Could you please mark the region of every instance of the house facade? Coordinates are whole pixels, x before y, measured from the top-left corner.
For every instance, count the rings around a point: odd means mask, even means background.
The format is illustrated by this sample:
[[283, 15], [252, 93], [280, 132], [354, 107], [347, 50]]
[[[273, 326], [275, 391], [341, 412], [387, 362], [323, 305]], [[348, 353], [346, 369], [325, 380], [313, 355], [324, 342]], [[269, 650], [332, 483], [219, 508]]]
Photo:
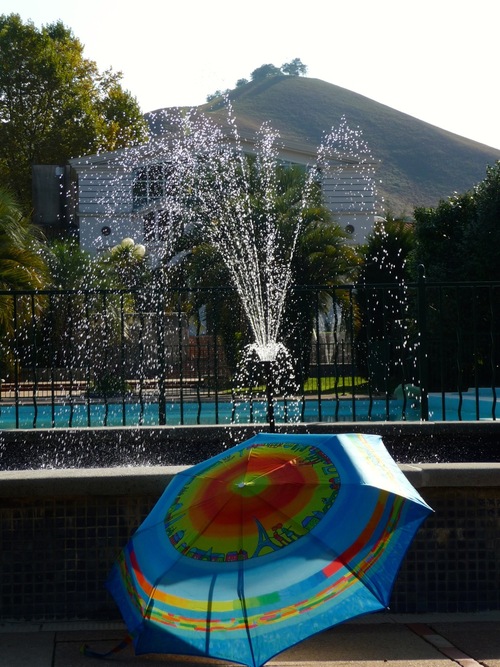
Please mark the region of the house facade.
[[[106, 251], [127, 237], [145, 246], [149, 256], [153, 257], [161, 252], [162, 240], [169, 222], [155, 204], [163, 196], [171, 167], [168, 160], [168, 137], [155, 137], [142, 146], [70, 160], [74, 189], [73, 224], [77, 227], [81, 248], [94, 254]], [[331, 210], [333, 217], [348, 233], [354, 244], [362, 244], [373, 227], [377, 212], [376, 194], [372, 179], [368, 179], [358, 160], [351, 157], [341, 158], [321, 171], [321, 183], [326, 206]], [[285, 163], [313, 166], [317, 156], [306, 146], [288, 142], [279, 150], [279, 159]], [[251, 154], [255, 152], [254, 140], [250, 137], [239, 136], [243, 152]]]

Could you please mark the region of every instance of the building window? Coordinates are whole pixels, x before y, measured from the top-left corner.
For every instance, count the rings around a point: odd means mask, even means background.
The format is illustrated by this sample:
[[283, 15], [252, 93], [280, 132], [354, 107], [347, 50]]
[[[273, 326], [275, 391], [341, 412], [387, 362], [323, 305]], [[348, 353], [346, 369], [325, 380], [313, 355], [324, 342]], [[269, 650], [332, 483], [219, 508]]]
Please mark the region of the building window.
[[137, 171], [133, 186], [133, 206], [134, 210], [142, 208], [160, 199], [165, 195], [167, 187], [167, 182], [170, 174], [171, 168], [170, 164], [161, 163], [144, 166]]
[[169, 221], [167, 213], [164, 211], [152, 211], [143, 216], [143, 236], [145, 244], [158, 244], [166, 241], [169, 229]]

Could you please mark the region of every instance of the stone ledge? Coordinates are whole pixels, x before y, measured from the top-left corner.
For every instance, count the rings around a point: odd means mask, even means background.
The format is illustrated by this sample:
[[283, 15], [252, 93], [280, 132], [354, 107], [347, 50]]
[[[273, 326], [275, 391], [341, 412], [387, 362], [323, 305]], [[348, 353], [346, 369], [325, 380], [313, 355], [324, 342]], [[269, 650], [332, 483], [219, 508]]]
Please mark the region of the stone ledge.
[[444, 463], [434, 464], [430, 463], [414, 464], [401, 464], [400, 467], [413, 485], [417, 488], [446, 487], [500, 487], [500, 463], [486, 463]]
[[139, 495], [160, 494], [175, 474], [188, 466], [152, 466], [150, 467], [129, 467], [74, 469], [8, 471], [0, 472], [0, 497], [33, 497], [103, 495]]

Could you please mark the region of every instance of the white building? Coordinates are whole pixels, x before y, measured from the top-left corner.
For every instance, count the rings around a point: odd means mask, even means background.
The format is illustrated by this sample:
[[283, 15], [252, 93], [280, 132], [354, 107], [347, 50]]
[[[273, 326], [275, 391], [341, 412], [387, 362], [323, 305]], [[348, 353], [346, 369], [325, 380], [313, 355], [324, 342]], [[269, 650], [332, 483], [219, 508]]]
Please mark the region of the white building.
[[[70, 164], [75, 181], [76, 202], [74, 208], [74, 222], [78, 228], [81, 248], [93, 253], [100, 252], [112, 247], [126, 237], [132, 238], [135, 242], [144, 244], [151, 255], [162, 242], [162, 229], [166, 220], [156, 211], [155, 200], [161, 198], [171, 167], [168, 162], [168, 137], [163, 136], [154, 138], [140, 147], [130, 148], [71, 160]], [[321, 175], [325, 204], [332, 211], [333, 217], [351, 236], [354, 244], [363, 243], [368, 233], [372, 230], [376, 214], [376, 194], [373, 179], [366, 176], [366, 163], [362, 166], [359, 160], [349, 156], [331, 163], [331, 169], [323, 169]], [[307, 146], [287, 142], [278, 155], [283, 162], [311, 166], [316, 163], [317, 155]], [[241, 146], [244, 152], [255, 152], [254, 138], [242, 136], [240, 131]]]

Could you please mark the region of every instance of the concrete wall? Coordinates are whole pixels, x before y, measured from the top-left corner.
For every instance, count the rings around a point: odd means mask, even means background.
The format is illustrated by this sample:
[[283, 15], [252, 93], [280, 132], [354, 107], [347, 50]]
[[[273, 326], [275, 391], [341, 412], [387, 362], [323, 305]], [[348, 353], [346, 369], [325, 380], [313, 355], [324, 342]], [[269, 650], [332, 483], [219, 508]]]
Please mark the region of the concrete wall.
[[[0, 620], [73, 619], [119, 619], [115, 604], [105, 590], [105, 580], [114, 560], [132, 533], [148, 513], [171, 478], [181, 468], [175, 465], [129, 468], [8, 471], [0, 472], [0, 545], [1, 591]], [[423, 525], [406, 556], [392, 595], [391, 610], [395, 612], [439, 612], [500, 610], [500, 463], [427, 464], [402, 464], [402, 470], [436, 512]]]
[[[211, 425], [74, 428], [39, 428], [0, 430], [0, 470], [16, 470], [50, 468], [97, 468], [146, 465], [166, 466], [198, 463], [268, 428], [265, 424], [235, 424]], [[330, 422], [277, 424], [276, 431], [284, 433], [370, 433], [380, 435], [390, 454], [398, 463], [443, 462], [500, 462], [500, 433], [498, 421], [481, 420], [473, 422]]]

